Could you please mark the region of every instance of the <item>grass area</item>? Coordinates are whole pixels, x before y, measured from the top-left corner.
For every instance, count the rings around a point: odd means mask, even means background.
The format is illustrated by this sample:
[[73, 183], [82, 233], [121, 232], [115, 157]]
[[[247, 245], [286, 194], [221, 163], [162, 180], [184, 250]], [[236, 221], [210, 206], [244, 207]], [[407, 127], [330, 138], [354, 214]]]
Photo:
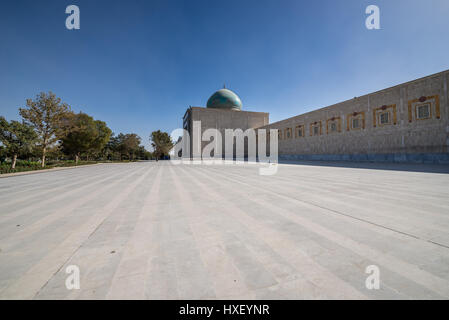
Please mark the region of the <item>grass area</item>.
[[29, 161], [18, 160], [15, 169], [11, 169], [11, 163], [5, 162], [0, 164], [0, 174], [14, 173], [19, 172], [33, 171], [36, 170], [49, 169], [61, 167], [68, 167], [84, 165], [95, 164], [99, 161], [79, 161], [78, 164], [75, 164], [75, 161], [71, 160], [57, 161], [49, 161], [43, 169], [39, 162]]

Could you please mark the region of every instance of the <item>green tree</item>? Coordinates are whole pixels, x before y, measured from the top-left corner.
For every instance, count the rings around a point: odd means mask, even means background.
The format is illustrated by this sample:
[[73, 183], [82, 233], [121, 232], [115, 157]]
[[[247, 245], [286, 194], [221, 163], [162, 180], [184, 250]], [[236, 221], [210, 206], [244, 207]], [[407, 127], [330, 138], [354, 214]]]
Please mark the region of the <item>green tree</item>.
[[132, 134], [127, 134], [123, 135], [121, 143], [121, 150], [123, 150], [127, 155], [129, 159], [130, 160], [134, 160], [135, 155], [138, 151], [140, 143], [141, 143], [141, 139], [137, 134], [131, 133]]
[[56, 97], [56, 95], [51, 92], [47, 93], [42, 92], [38, 95], [37, 95], [35, 100], [29, 99], [26, 102], [27, 108], [20, 108], [19, 113], [27, 123], [34, 127], [37, 132], [42, 153], [42, 167], [44, 167], [48, 147], [50, 146], [58, 140], [58, 131], [61, 125], [61, 120], [66, 117], [71, 108], [66, 103], [62, 103], [60, 98]]
[[150, 160], [152, 155], [151, 152], [147, 151], [143, 145], [139, 146], [136, 155], [136, 157], [141, 160]]
[[148, 154], [144, 154], [144, 151], [146, 151], [142, 145], [140, 147], [141, 139], [138, 135], [133, 133], [127, 134], [120, 133], [117, 135], [112, 135], [105, 147], [105, 153], [108, 159], [113, 160], [117, 159], [121, 160], [126, 159], [133, 160], [137, 158], [141, 159], [149, 156]]
[[120, 132], [116, 138], [116, 151], [119, 155], [120, 157], [120, 161], [122, 161], [124, 155], [127, 155], [127, 151], [126, 146], [124, 142], [126, 137], [126, 135]]
[[138, 135], [133, 133], [127, 134], [120, 133], [116, 136], [112, 138], [108, 147], [112, 149], [114, 153], [118, 154], [121, 161], [125, 157], [129, 159], [129, 160], [133, 160], [135, 155], [138, 151], [139, 146], [141, 141], [141, 139]]
[[[62, 149], [61, 145], [53, 145], [49, 147], [47, 151], [47, 158], [57, 160], [63, 159], [65, 155], [62, 151]], [[32, 155], [31, 153], [30, 156]], [[48, 161], [47, 162], [48, 164]]]
[[60, 129], [60, 139], [63, 152], [68, 155], [74, 156], [76, 162], [77, 164], [82, 153], [99, 152], [104, 148], [110, 137], [112, 132], [103, 121], [95, 120], [90, 116], [81, 112], [77, 114], [71, 113], [68, 114], [62, 119]]
[[6, 154], [6, 150], [4, 146], [0, 145], [0, 164], [2, 164], [5, 160], [7, 156]]
[[174, 144], [169, 134], [165, 132], [161, 132], [160, 130], [156, 131], [152, 131], [150, 138], [151, 144], [154, 149], [153, 153], [157, 160], [164, 156], [168, 155], [170, 150], [173, 148]]
[[111, 137], [112, 133], [112, 129], [108, 128], [105, 122], [99, 120], [95, 120], [94, 122], [96, 130], [96, 137], [89, 149], [90, 153], [98, 154], [102, 152], [109, 141]]
[[32, 127], [22, 122], [14, 121], [8, 122], [4, 117], [0, 117], [0, 140], [4, 146], [6, 154], [12, 157], [12, 163], [11, 168], [14, 169], [16, 165], [17, 157], [25, 153], [29, 153], [31, 150], [33, 145], [37, 139], [37, 135]]
[[110, 138], [105, 147], [105, 154], [108, 160], [115, 160], [120, 159], [121, 156], [119, 148], [120, 146], [120, 139], [119, 137], [112, 134]]

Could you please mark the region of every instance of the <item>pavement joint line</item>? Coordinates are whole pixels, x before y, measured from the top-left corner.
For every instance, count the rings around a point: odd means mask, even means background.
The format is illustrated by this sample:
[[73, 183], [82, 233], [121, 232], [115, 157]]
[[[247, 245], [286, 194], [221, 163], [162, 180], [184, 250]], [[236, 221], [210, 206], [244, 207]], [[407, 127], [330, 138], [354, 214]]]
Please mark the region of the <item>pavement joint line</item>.
[[[372, 256], [369, 259], [375, 260], [381, 258], [382, 260], [391, 259], [397, 264], [396, 268], [402, 268], [402, 273], [406, 269], [408, 269], [409, 276], [412, 280], [421, 285], [428, 288], [432, 291], [436, 292], [444, 296], [449, 296], [449, 285], [447, 288], [442, 285], [443, 282], [449, 284], [447, 280], [421, 269], [419, 267], [403, 261], [388, 254], [376, 254], [377, 249], [373, 249], [368, 246], [363, 244], [359, 244], [360, 248], [356, 250], [352, 249], [356, 253], [366, 257]], [[323, 227], [312, 221], [307, 222], [307, 218], [297, 217], [294, 219], [305, 222], [311, 226], [315, 226], [321, 232], [330, 235], [334, 235], [341, 243], [345, 242], [345, 238], [349, 240], [350, 243], [357, 244], [357, 242], [347, 237], [342, 236], [327, 228]], [[418, 273], [427, 280], [425, 281], [418, 281], [420, 278], [415, 279], [411, 276], [416, 274]], [[433, 285], [439, 285], [439, 288], [430, 288], [427, 281], [431, 281]], [[360, 252], [362, 248], [367, 249], [369, 253], [364, 255]], [[227, 179], [246, 185], [248, 184], [232, 178]], [[277, 195], [283, 198], [288, 198], [295, 199], [290, 197], [278, 194]], [[254, 186], [248, 185], [254, 188], [259, 188], [258, 186]], [[350, 244], [344, 243], [344, 246], [346, 247]], [[374, 255], [377, 259], [373, 259]], [[387, 268], [391, 270], [391, 266]], [[398, 272], [394, 268], [393, 271]], [[297, 201], [303, 202], [302, 201], [294, 199]], [[221, 176], [223, 175], [216, 173]], [[273, 191], [269, 191], [274, 193]]]
[[[245, 288], [246, 290], [245, 294], [251, 294], [251, 291], [248, 285], [248, 284], [245, 283], [244, 276], [235, 263], [234, 259], [231, 257], [229, 257], [231, 263], [235, 269], [239, 276], [239, 279], [245, 284]], [[205, 189], [204, 185], [200, 182], [199, 183], [198, 178], [194, 177], [190, 172], [187, 171], [185, 167], [181, 167], [181, 170], [183, 170], [185, 175], [186, 175], [191, 179], [188, 181], [192, 181], [197, 185], [203, 190], [205, 190]], [[280, 285], [281, 281], [280, 283], [275, 275], [271, 270], [267, 270], [264, 266], [263, 269], [273, 277], [277, 283], [273, 285], [274, 284], [269, 284], [257, 288], [258, 290], [263, 289], [269, 288], [275, 286]], [[222, 197], [219, 202], [227, 203], [230, 201], [229, 200]], [[213, 194], [215, 194], [214, 198], [215, 198], [213, 201], [217, 202], [217, 195], [212, 191]], [[245, 228], [245, 225], [240, 222], [238, 222], [238, 224]], [[262, 263], [257, 257], [253, 257], [257, 260], [262, 264]], [[240, 237], [238, 237], [240, 242], [241, 241], [242, 241]], [[247, 249], [252, 252], [253, 251], [248, 248]]]
[[[35, 298], [40, 291], [61, 268], [73, 255], [81, 246], [86, 239], [82, 240], [81, 243], [70, 243], [70, 241], [75, 242], [79, 241], [78, 238], [85, 233], [87, 229], [87, 237], [91, 235], [92, 231], [89, 232], [89, 227], [84, 229], [77, 233], [76, 231], [71, 233], [64, 241], [60, 243], [58, 247], [54, 249], [44, 257], [30, 269], [18, 280], [0, 292], [0, 298], [7, 296], [9, 291], [13, 297], [22, 299]], [[43, 264], [47, 262], [49, 256], [60, 250], [63, 245], [72, 247], [76, 246], [73, 251], [71, 251], [68, 258], [64, 258], [64, 262], [57, 266], [56, 271], [51, 271], [51, 275], [43, 281], [45, 283], [40, 284], [38, 288], [30, 288], [30, 292], [24, 293], [26, 294], [16, 292], [18, 286], [27, 281], [27, 276], [33, 278], [33, 274], [36, 274], [36, 269], [43, 268]], [[115, 198], [112, 202], [107, 205], [109, 206], [114, 205], [110, 208], [95, 215], [82, 226], [84, 226], [88, 223], [96, 222], [95, 219], [99, 220], [101, 224], [109, 215], [111, 211], [115, 210], [119, 203], [115, 204], [120, 198]], [[137, 186], [148, 174], [151, 170], [148, 171], [130, 184], [122, 193], [126, 194], [134, 190]], [[98, 223], [94, 229], [97, 230]], [[81, 228], [76, 229], [80, 230]]]
[[[64, 197], [71, 193], [82, 191], [85, 188], [82, 185], [75, 189], [77, 191], [70, 189], [65, 191], [59, 194], [55, 197], [49, 198], [39, 202], [38, 208], [40, 208], [48, 204], [48, 203], [52, 203]], [[0, 218], [0, 223], [4, 223], [12, 219], [17, 218], [17, 211], [15, 212]], [[22, 213], [18, 216], [22, 216], [30, 211], [36, 210], [36, 207], [27, 206], [17, 210]], [[109, 176], [97, 181], [93, 183], [94, 185], [113, 179]], [[113, 175], [115, 177], [121, 175], [123, 172], [120, 172]], [[98, 177], [91, 179], [87, 179], [86, 181], [94, 180]], [[132, 169], [125, 171], [126, 172], [132, 172]], [[72, 186], [76, 184], [76, 182], [69, 185]]]
[[[269, 178], [275, 178], [279, 180], [285, 181], [290, 183], [292, 181], [292, 177], [303, 180], [305, 179], [308, 181], [314, 181], [319, 180], [325, 183], [331, 183], [336, 184], [335, 179], [329, 178], [318, 177], [314, 177], [313, 179], [306, 175], [302, 174], [296, 174], [289, 177], [282, 177], [278, 175], [272, 176]], [[368, 188], [374, 192], [377, 188], [372, 187], [372, 183], [361, 181], [357, 178], [350, 179], [352, 180], [347, 179], [344, 181], [349, 181], [349, 183], [345, 183], [341, 181], [337, 181], [337, 184], [345, 188], [349, 186], [353, 187], [355, 190], [359, 186], [363, 186], [364, 188]], [[409, 195], [407, 188], [403, 187], [400, 191], [397, 186], [392, 186], [390, 181], [381, 183], [377, 182], [376, 185], [380, 186], [383, 190], [392, 192], [393, 191], [398, 194], [402, 195]], [[433, 194], [433, 192], [425, 196], [430, 197], [433, 199], [439, 198]], [[301, 168], [301, 166], [294, 165], [297, 167]], [[386, 171], [390, 173], [392, 170]], [[445, 207], [445, 209], [449, 209], [449, 207]], [[381, 196], [386, 197], [385, 194]], [[391, 197], [387, 197], [387, 198], [391, 199]], [[356, 186], [353, 185], [356, 184]]]
[[[178, 196], [178, 200], [182, 200], [182, 203], [190, 209], [184, 211], [190, 212], [191, 209], [195, 209], [195, 205], [189, 193], [184, 191], [181, 182], [176, 178], [178, 178], [175, 173], [172, 166], [169, 166], [171, 177], [174, 177], [173, 180]], [[190, 222], [189, 224], [189, 229], [192, 234], [196, 248], [202, 264], [207, 272], [206, 278], [208, 282], [213, 283], [203, 256], [201, 253], [201, 250], [198, 245], [198, 240], [196, 239], [194, 231], [193, 231]], [[216, 298], [218, 297], [216, 289], [214, 285], [213, 291], [216, 296], [211, 298]], [[190, 214], [184, 214], [188, 220], [191, 220]], [[174, 269], [177, 271], [177, 278], [179, 273], [177, 268]]]
[[[89, 233], [86, 239], [82, 242], [80, 244], [71, 254], [66, 260], [65, 262], [61, 263], [60, 267], [54, 272], [42, 286], [36, 292], [33, 297], [33, 299], [37, 297], [41, 291], [45, 288], [54, 276], [62, 269], [64, 265], [66, 265], [68, 261], [70, 261], [79, 249], [82, 248], [84, 243], [89, 240], [89, 239], [100, 227], [113, 210], [115, 210], [117, 206], [112, 209], [111, 209], [108, 215], [106, 215], [94, 229], [91, 233]], [[144, 180], [144, 179], [154, 168], [155, 167], [151, 167], [149, 170], [138, 179], [134, 182], [135, 184], [132, 189], [130, 192], [135, 189], [140, 182]], [[130, 175], [123, 177], [123, 179], [130, 177], [128, 176]], [[126, 190], [131, 189], [128, 185], [128, 187]]]
[[[58, 176], [59, 172], [64, 170], [54, 170], [58, 168], [53, 169], [40, 170], [36, 170], [21, 172], [17, 172], [20, 173], [28, 173], [30, 179], [33, 178], [31, 173], [34, 172], [38, 171], [41, 173], [53, 173], [54, 179], [52, 182], [57, 182], [62, 180], [66, 177], [62, 176]], [[100, 166], [100, 162], [99, 164], [85, 165], [81, 166], [67, 167], [60, 167], [61, 169], [80, 168], [88, 168], [96, 166], [99, 166], [98, 170], [104, 171], [108, 169], [108, 168], [107, 164], [101, 164], [101, 166]], [[25, 176], [22, 180], [14, 185], [17, 189], [19, 189], [24, 186], [29, 186], [30, 182], [24, 179], [28, 177]], [[70, 178], [78, 177], [80, 172], [76, 170], [70, 171], [72, 170], [66, 170], [65, 174]], [[33, 187], [37, 185], [37, 181], [35, 181], [30, 185], [33, 186]]]
[[[148, 214], [147, 210], [153, 205], [152, 202], [156, 196], [156, 191], [159, 192], [160, 179], [162, 170], [159, 168], [157, 171], [156, 176], [146, 197], [140, 209], [139, 215], [134, 226], [134, 230], [140, 227], [141, 219]], [[120, 280], [125, 281], [126, 275], [120, 275], [120, 269], [123, 265], [123, 261], [128, 259], [130, 243], [138, 236], [135, 232], [127, 242], [124, 247], [122, 255], [119, 263], [112, 277], [111, 285], [106, 295], [106, 298], [113, 296], [113, 291], [115, 283]], [[146, 281], [145, 277], [143, 288], [143, 295], [145, 298]], [[148, 266], [148, 261], [152, 258], [148, 257], [146, 262], [147, 264], [146, 269]], [[152, 167], [153, 170], [156, 167]], [[152, 213], [150, 209], [150, 214]]]
[[[263, 232], [264, 229], [266, 233], [273, 233], [254, 218], [250, 216], [237, 206], [233, 205], [228, 199], [224, 199], [224, 197], [216, 193], [212, 189], [212, 193], [221, 198], [227, 201], [239, 214], [234, 214], [234, 217], [239, 216], [241, 220], [243, 216], [247, 216], [249, 221], [245, 224], [248, 229], [252, 228], [256, 225], [259, 226], [257, 231]], [[368, 299], [365, 295], [352, 286], [348, 284], [333, 274], [329, 272], [327, 275], [327, 280], [335, 284], [335, 281], [339, 282], [342, 287], [340, 287], [340, 291], [343, 287], [346, 295], [350, 293], [356, 296], [360, 299]], [[304, 260], [306, 265], [310, 267], [311, 265], [315, 268], [319, 269], [324, 272], [326, 272], [324, 268], [318, 264], [306, 253], [299, 249], [298, 252]], [[212, 177], [204, 172], [200, 172], [203, 176], [212, 181]], [[299, 272], [315, 285], [319, 285], [315, 283], [310, 279], [309, 280], [306, 274], [302, 274], [300, 269]], [[282, 239], [286, 242], [285, 243], [291, 242], [285, 238]], [[205, 188], [203, 184], [198, 181], [197, 183], [201, 184], [203, 189]], [[280, 251], [279, 253], [283, 258], [284, 256]], [[296, 270], [297, 268], [296, 263], [294, 265]], [[272, 244], [267, 244], [271, 247], [272, 247]], [[310, 278], [313, 278], [313, 276], [309, 275]], [[279, 234], [279, 231], [274, 233]], [[270, 239], [268, 237], [264, 239]], [[257, 289], [263, 289], [262, 287]]]
[[[50, 173], [46, 175], [0, 181], [0, 194], [9, 188], [10, 194], [0, 199], [0, 212], [17, 212], [11, 221], [0, 223], [1, 242], [7, 244], [10, 249], [0, 253], [0, 299], [207, 299], [384, 299], [443, 299], [449, 296], [449, 251], [437, 243], [449, 244], [449, 217], [446, 213], [448, 208], [449, 174], [357, 170], [290, 165], [280, 168], [275, 177], [260, 177], [255, 166], [176, 166], [165, 160], [155, 164], [124, 164]], [[81, 271], [81, 290], [67, 290], [65, 268], [69, 265], [78, 265]], [[377, 265], [380, 270], [381, 290], [369, 290], [365, 286], [368, 265]], [[38, 180], [42, 183], [41, 197], [4, 205], [2, 200], [25, 198]], [[65, 178], [80, 179], [86, 189], [57, 199], [58, 194], [68, 190], [63, 186], [74, 181]], [[155, 180], [157, 172], [160, 176], [160, 192], [151, 195]], [[385, 188], [387, 197], [377, 197], [373, 189]], [[96, 191], [102, 191], [86, 204], [80, 203]], [[32, 205], [37, 209], [29, 212], [17, 210]], [[113, 178], [98, 185], [92, 184], [106, 177]], [[55, 198], [55, 202], [38, 206], [47, 199]], [[59, 207], [60, 215], [48, 216]], [[91, 178], [103, 171], [96, 179]]]
[[[30, 191], [39, 190], [43, 186], [39, 185], [34, 188], [20, 191], [22, 193], [31, 193], [26, 197], [21, 197], [18, 199], [12, 199], [12, 201], [2, 203], [8, 205], [9, 205], [21, 202], [35, 198], [39, 198], [42, 197], [42, 194], [49, 193], [60, 189], [60, 187], [52, 187], [51, 189], [37, 193], [33, 193]], [[68, 180], [64, 180], [64, 188], [69, 188], [75, 185], [80, 184], [85, 184], [98, 179], [105, 175], [106, 171], [96, 172], [95, 175], [90, 176], [84, 180], [76, 180], [79, 178], [76, 176], [72, 177]], [[71, 192], [70, 190], [62, 193], [67, 193]], [[106, 179], [101, 179], [104, 180]]]
[[[390, 183], [395, 180], [393, 179], [386, 182], [378, 183], [376, 184], [380, 186], [384, 189], [388, 188], [388, 190], [395, 191], [397, 192], [398, 188], [396, 187], [393, 188]], [[310, 167], [321, 170], [322, 166], [298, 165], [287, 165], [281, 164], [281, 166], [288, 166], [294, 168], [308, 169]], [[371, 184], [367, 182], [363, 182], [356, 178], [353, 178], [349, 181], [352, 183], [356, 182], [356, 183], [361, 185], [365, 187], [367, 186], [371, 186]], [[379, 170], [367, 168], [362, 168], [366, 170], [377, 171], [381, 171], [390, 173], [394, 172], [398, 174], [405, 173], [404, 171], [384, 170]], [[295, 173], [292, 177], [304, 179], [305, 178], [310, 181], [311, 180], [310, 176]], [[320, 180], [326, 183], [331, 182], [335, 184], [335, 180], [329, 178], [319, 177], [314, 178]], [[285, 177], [281, 177], [277, 174], [269, 177], [275, 179], [280, 179], [285, 181], [289, 181], [289, 179]], [[245, 168], [239, 165], [233, 168]], [[402, 188], [404, 192], [408, 190], [406, 187]], [[345, 167], [341, 167], [341, 169], [349, 169]], [[330, 169], [333, 167], [324, 167]], [[432, 175], [436, 173], [430, 172]], [[446, 176], [446, 174], [442, 174], [442, 176]], [[449, 166], [447, 166], [448, 170], [449, 173]], [[431, 195], [426, 196], [433, 196], [433, 194], [429, 194]], [[427, 174], [429, 172], [422, 172]], [[227, 166], [232, 168], [233, 166]], [[421, 171], [416, 173], [422, 173]], [[347, 187], [347, 184], [343, 186]]]
[[[17, 242], [18, 241], [23, 240], [23, 236], [28, 236], [34, 234], [37, 230], [36, 229], [36, 225], [42, 227], [42, 219], [47, 225], [54, 221], [51, 218], [57, 219], [60, 218], [60, 213], [59, 209], [48, 214], [43, 218], [31, 224], [24, 228], [19, 230], [8, 236], [9, 242], [11, 238]], [[74, 211], [79, 207], [87, 203], [97, 196], [97, 194], [102, 194], [111, 189], [113, 185], [109, 185], [104, 189], [98, 189], [94, 192], [83, 198], [81, 202], [72, 201], [71, 203], [75, 203], [74, 207], [71, 208], [68, 212], [69, 214]], [[111, 180], [125, 173], [125, 176], [118, 180], [117, 183], [126, 179], [127, 178], [126, 174], [132, 172], [131, 170], [127, 171], [120, 172], [112, 176], [107, 177], [92, 184], [95, 185], [101, 183], [105, 181]], [[3, 248], [11, 248], [11, 243], [9, 243]], [[63, 216], [66, 217], [66, 215]]]
[[[269, 191], [262, 189], [264, 192], [268, 192], [274, 194], [283, 198], [288, 198], [292, 200], [302, 202], [325, 210], [339, 215], [345, 216], [349, 218], [361, 221], [366, 223], [372, 225], [388, 230], [408, 236], [413, 238], [419, 240], [431, 243], [449, 249], [449, 246], [427, 239], [405, 232], [392, 228], [361, 218], [355, 217], [351, 215], [317, 204], [313, 202], [284, 195], [274, 191]], [[260, 187], [243, 182], [239, 180], [233, 179], [228, 176], [223, 176], [226, 178], [234, 181], [254, 188], [261, 189]]]

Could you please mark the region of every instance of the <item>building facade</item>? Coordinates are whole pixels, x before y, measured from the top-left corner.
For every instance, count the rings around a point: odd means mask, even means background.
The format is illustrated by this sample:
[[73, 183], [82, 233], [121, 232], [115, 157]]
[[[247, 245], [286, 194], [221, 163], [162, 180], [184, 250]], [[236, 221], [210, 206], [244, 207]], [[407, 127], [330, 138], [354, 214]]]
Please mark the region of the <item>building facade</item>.
[[259, 129], [278, 129], [280, 159], [291, 160], [340, 160], [449, 163], [449, 110], [448, 93], [449, 71], [439, 73], [346, 101], [264, 126]]
[[[449, 103], [448, 92], [449, 70], [395, 86], [277, 122], [268, 124], [269, 117], [268, 113], [250, 112], [241, 111], [242, 107], [241, 102], [237, 95], [226, 89], [220, 90], [209, 99], [207, 108], [189, 107], [184, 118], [184, 127], [188, 132], [192, 132], [192, 121], [202, 121], [201, 133], [208, 128], [218, 128], [222, 133], [226, 129], [246, 129], [250, 128], [278, 130], [278, 151], [280, 160], [333, 160], [409, 162], [449, 163]], [[209, 143], [202, 142], [201, 149]]]
[[[204, 132], [208, 129], [213, 128], [220, 132], [222, 139], [222, 155], [225, 155], [225, 129], [240, 129], [244, 131], [250, 128], [255, 128], [262, 127], [269, 124], [269, 113], [242, 111], [242, 105], [240, 100], [236, 94], [229, 90], [225, 89], [221, 89], [212, 95], [207, 104], [207, 107], [189, 107], [186, 112], [183, 118], [183, 128], [189, 133], [190, 147], [189, 153], [191, 158], [194, 156], [195, 152], [194, 134], [198, 137], [202, 137]], [[209, 141], [201, 141], [201, 146], [198, 145], [197, 155], [201, 155], [204, 147], [210, 143]], [[194, 132], [194, 121], [201, 121], [201, 126], [199, 132]]]

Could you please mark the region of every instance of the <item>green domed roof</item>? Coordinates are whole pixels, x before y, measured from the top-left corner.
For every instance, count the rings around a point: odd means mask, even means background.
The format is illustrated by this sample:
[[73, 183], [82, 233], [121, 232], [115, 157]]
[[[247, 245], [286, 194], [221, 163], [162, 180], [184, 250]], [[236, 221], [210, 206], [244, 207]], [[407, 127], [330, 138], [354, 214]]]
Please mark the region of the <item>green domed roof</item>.
[[226, 89], [220, 89], [211, 96], [207, 102], [207, 108], [229, 109], [238, 110], [242, 110], [242, 103], [239, 97], [235, 93], [230, 90]]

